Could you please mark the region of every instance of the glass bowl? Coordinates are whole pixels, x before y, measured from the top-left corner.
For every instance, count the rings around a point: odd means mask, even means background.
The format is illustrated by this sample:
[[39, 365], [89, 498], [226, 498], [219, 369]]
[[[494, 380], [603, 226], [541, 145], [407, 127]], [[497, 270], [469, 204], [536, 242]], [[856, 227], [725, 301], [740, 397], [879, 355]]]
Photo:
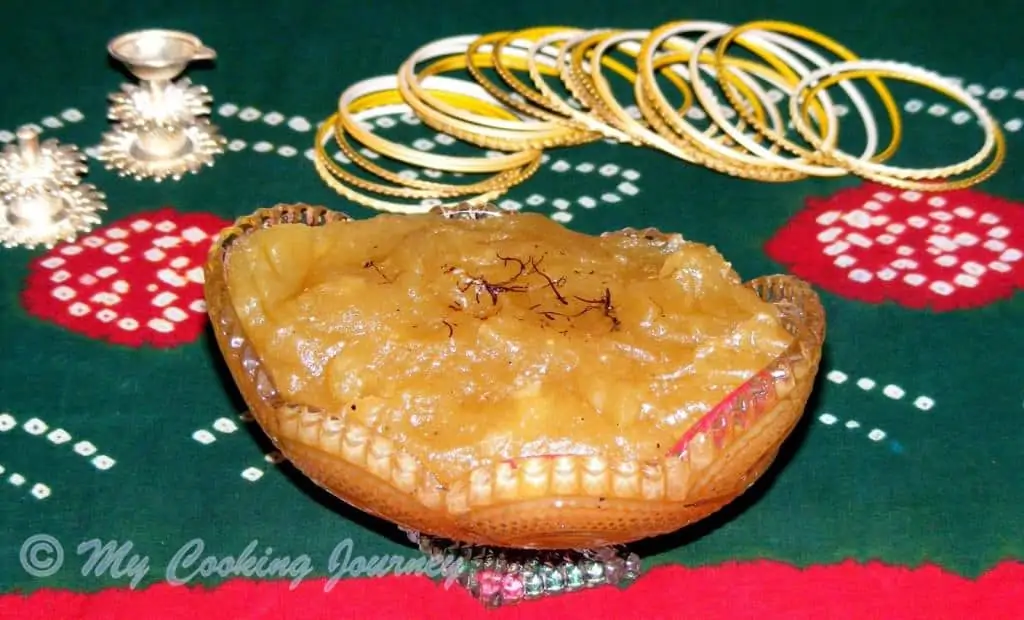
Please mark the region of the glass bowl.
[[[619, 460], [601, 455], [532, 457], [486, 464], [445, 486], [423, 464], [389, 438], [335, 414], [283, 399], [247, 338], [230, 300], [225, 264], [234, 244], [256, 230], [283, 224], [315, 226], [352, 220], [348, 215], [316, 206], [294, 204], [262, 209], [239, 219], [213, 243], [205, 268], [205, 295], [216, 340], [235, 382], [256, 421], [281, 452], [301, 473], [346, 503], [408, 530], [472, 545], [527, 549], [586, 549], [622, 544], [678, 530], [710, 515], [738, 497], [762, 476], [802, 415], [817, 374], [825, 331], [825, 316], [817, 295], [807, 283], [788, 275], [764, 276], [745, 283], [778, 309], [795, 341], [782, 355], [694, 424], [667, 455], [653, 460]], [[433, 211], [439, 217], [517, 217], [490, 206], [467, 206]], [[667, 243], [680, 237], [652, 230], [624, 229], [607, 235], [640, 235]]]

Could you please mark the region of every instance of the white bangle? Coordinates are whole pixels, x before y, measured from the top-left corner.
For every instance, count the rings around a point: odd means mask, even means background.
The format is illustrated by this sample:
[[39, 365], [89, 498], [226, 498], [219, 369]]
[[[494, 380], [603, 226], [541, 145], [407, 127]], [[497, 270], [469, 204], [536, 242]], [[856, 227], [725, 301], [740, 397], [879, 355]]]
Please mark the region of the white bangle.
[[[566, 130], [566, 126], [559, 123], [523, 118], [523, 114], [499, 103], [522, 120], [516, 121], [494, 118], [476, 114], [456, 106], [452, 106], [431, 96], [419, 83], [416, 73], [416, 66], [432, 59], [464, 54], [470, 46], [480, 35], [463, 35], [435, 41], [421, 47], [412, 53], [401, 66], [398, 72], [399, 83], [425, 104], [449, 117], [467, 131], [474, 131], [473, 125], [492, 128], [489, 133], [496, 134], [499, 129], [504, 137], [515, 139], [527, 132], [548, 132], [556, 130]], [[487, 97], [488, 102], [497, 102], [489, 93], [475, 82], [460, 80]], [[513, 49], [505, 49], [509, 53], [525, 57], [525, 50]], [[476, 93], [471, 96], [480, 98]]]
[[[487, 172], [497, 172], [523, 166], [540, 157], [540, 151], [524, 151], [489, 157], [464, 157], [426, 153], [401, 144], [389, 142], [388, 156], [406, 162], [412, 161], [437, 170], [474, 173]], [[352, 102], [364, 96], [382, 91], [397, 90], [399, 80], [394, 76], [380, 76], [356, 82], [343, 92], [338, 103], [340, 118], [345, 131], [360, 143], [376, 142], [373, 137], [365, 138], [369, 133], [356, 123], [347, 112]], [[429, 76], [423, 86], [439, 90], [458, 93], [476, 98], [498, 107], [504, 108], [480, 87], [465, 81], [439, 76]]]
[[[314, 166], [318, 174], [327, 185], [343, 197], [363, 206], [386, 212], [402, 214], [424, 214], [437, 207], [454, 207], [464, 204], [482, 204], [490, 202], [507, 192], [510, 186], [503, 186], [472, 197], [461, 197], [454, 201], [448, 202], [433, 198], [410, 199], [410, 202], [398, 202], [376, 198], [360, 191], [337, 178], [320, 158], [324, 155], [318, 152], [313, 159]], [[361, 122], [392, 114], [408, 113], [411, 109], [405, 104], [390, 104], [375, 107], [352, 114], [354, 120]], [[524, 179], [532, 175], [540, 165], [539, 158], [523, 168], [520, 176]], [[330, 139], [331, 133], [325, 126], [318, 130], [317, 140], [323, 145]], [[442, 80], [446, 78], [432, 77], [424, 83], [439, 90], [455, 91], [457, 87], [441, 88], [432, 80]]]
[[[623, 124], [619, 129], [653, 147], [689, 163], [698, 163], [694, 153], [684, 150], [649, 127], [631, 117], [622, 105], [613, 96], [603, 99], [611, 112]], [[600, 67], [602, 60], [608, 49], [613, 46], [639, 51], [639, 45], [629, 46], [630, 42], [646, 37], [651, 32], [647, 30], [634, 30], [619, 33], [605, 39], [595, 47], [590, 58], [589, 74], [591, 79], [599, 82], [610, 94], [611, 88]], [[680, 75], [682, 73], [676, 69], [670, 69]], [[637, 82], [641, 78], [637, 75]]]
[[[955, 176], [977, 166], [991, 154], [996, 145], [996, 133], [1000, 131], [995, 121], [981, 103], [964, 89], [952, 83], [931, 71], [905, 63], [881, 60], [855, 60], [833, 64], [811, 72], [795, 87], [789, 101], [791, 121], [798, 132], [815, 148], [826, 156], [845, 164], [854, 173], [866, 172], [876, 177], [893, 177], [903, 179], [934, 179]], [[826, 144], [807, 124], [801, 113], [801, 104], [806, 95], [805, 91], [815, 86], [824, 78], [860, 71], [880, 73], [887, 77], [925, 86], [961, 102], [973, 112], [981, 123], [985, 136], [984, 144], [974, 156], [955, 164], [931, 169], [918, 169], [890, 166], [863, 160]]]
[[[797, 157], [783, 157], [762, 145], [730, 123], [722, 116], [713, 92], [699, 77], [698, 58], [712, 40], [721, 37], [726, 31], [709, 31], [696, 42], [690, 62], [691, 79], [696, 96], [715, 123], [737, 142], [753, 154], [780, 166], [811, 176], [824, 177], [838, 177], [850, 174], [846, 167], [814, 165], [806, 162], [815, 154], [806, 152]], [[867, 102], [858, 90], [850, 84], [842, 84], [851, 87], [846, 91], [860, 115], [866, 132], [865, 149], [860, 158], [869, 159], [876, 154], [878, 147], [878, 126]], [[823, 144], [834, 144], [837, 139], [838, 120], [830, 98], [818, 96], [818, 100], [825, 109], [828, 132], [822, 139]], [[812, 50], [787, 37], [772, 37], [781, 46], [789, 47], [820, 67], [828, 65], [827, 61]], [[805, 75], [810, 72], [804, 64], [787, 53], [764, 44], [765, 40], [759, 37], [749, 37], [758, 44], [777, 56], [800, 75]], [[761, 77], [788, 95], [792, 86], [783, 81], [763, 75]], [[783, 124], [782, 130], [778, 127], [759, 132], [770, 139], [785, 132]], [[719, 71], [727, 71], [740, 78], [742, 73], [737, 67], [718, 67]], [[827, 95], [823, 92], [818, 95]]]
[[[652, 62], [655, 53], [666, 40], [686, 32], [722, 29], [726, 31], [732, 27], [728, 24], [695, 21], [667, 24], [654, 30], [644, 42], [642, 51], [638, 58], [637, 98], [648, 96], [655, 105], [656, 111], [685, 139], [694, 143], [714, 157], [730, 165], [737, 164], [748, 167], [746, 175], [759, 177], [763, 174], [794, 180], [800, 177], [794, 176], [793, 170], [788, 170], [775, 163], [720, 144], [708, 135], [684, 120], [682, 115], [664, 113], [672, 107], [653, 79]], [[766, 105], [769, 116], [777, 127], [784, 127], [785, 123], [779, 110], [755, 80], [744, 81], [759, 101]], [[698, 86], [699, 80], [694, 80], [692, 70], [694, 64], [705, 71], [714, 74], [715, 68], [699, 65], [699, 56], [690, 55], [691, 72], [690, 79], [692, 87]], [[710, 116], [706, 102], [701, 102]], [[725, 118], [722, 114], [716, 112], [717, 118]]]
[[528, 71], [536, 89], [540, 92], [550, 106], [560, 113], [568, 117], [585, 128], [598, 133], [609, 139], [624, 143], [634, 142], [632, 138], [623, 132], [604, 123], [580, 110], [573, 107], [553, 90], [544, 79], [537, 66], [537, 51], [546, 48], [557, 42], [563, 43], [559, 48], [556, 62], [560, 72], [564, 56], [564, 52], [577, 42], [597, 32], [605, 32], [605, 29], [587, 31], [577, 32], [556, 33], [540, 39], [533, 44], [527, 54]]

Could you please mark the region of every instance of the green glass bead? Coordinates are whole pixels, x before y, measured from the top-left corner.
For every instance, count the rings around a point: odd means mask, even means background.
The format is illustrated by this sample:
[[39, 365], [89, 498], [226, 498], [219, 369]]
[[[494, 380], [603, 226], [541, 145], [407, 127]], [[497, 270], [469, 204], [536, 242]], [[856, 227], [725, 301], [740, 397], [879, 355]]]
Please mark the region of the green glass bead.
[[585, 585], [585, 577], [584, 572], [577, 564], [567, 564], [565, 568], [566, 579], [566, 583], [569, 589], [574, 590], [581, 588]]
[[535, 597], [544, 593], [544, 583], [541, 575], [537, 572], [526, 572], [524, 575], [524, 589], [526, 597]]
[[565, 578], [560, 570], [550, 565], [544, 565], [541, 570], [541, 574], [544, 584], [545, 591], [553, 593], [562, 591], [565, 587]]

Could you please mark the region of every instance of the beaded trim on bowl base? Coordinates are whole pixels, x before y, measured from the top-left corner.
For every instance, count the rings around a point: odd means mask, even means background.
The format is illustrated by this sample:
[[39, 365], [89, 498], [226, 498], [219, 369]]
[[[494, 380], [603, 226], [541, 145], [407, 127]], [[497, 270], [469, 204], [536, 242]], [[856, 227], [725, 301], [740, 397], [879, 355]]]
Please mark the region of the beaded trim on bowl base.
[[446, 585], [458, 583], [486, 607], [508, 606], [524, 601], [559, 595], [605, 585], [624, 587], [634, 582], [641, 572], [641, 559], [635, 554], [616, 547], [605, 547], [589, 550], [540, 551], [505, 549], [470, 545], [428, 536], [409, 530], [404, 530], [408, 537], [425, 554], [445, 569], [440, 574]]

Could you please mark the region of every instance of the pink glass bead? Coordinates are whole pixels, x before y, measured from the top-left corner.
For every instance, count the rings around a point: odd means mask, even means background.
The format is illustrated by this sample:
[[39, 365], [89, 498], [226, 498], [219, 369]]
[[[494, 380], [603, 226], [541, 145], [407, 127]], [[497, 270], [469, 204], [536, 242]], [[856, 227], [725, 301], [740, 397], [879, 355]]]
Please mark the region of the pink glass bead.
[[524, 584], [519, 574], [510, 574], [505, 576], [502, 582], [502, 597], [508, 600], [517, 600], [523, 596]]
[[479, 586], [479, 590], [481, 598], [489, 598], [497, 593], [501, 590], [502, 583], [501, 575], [495, 571], [489, 570], [481, 570], [477, 575]]

